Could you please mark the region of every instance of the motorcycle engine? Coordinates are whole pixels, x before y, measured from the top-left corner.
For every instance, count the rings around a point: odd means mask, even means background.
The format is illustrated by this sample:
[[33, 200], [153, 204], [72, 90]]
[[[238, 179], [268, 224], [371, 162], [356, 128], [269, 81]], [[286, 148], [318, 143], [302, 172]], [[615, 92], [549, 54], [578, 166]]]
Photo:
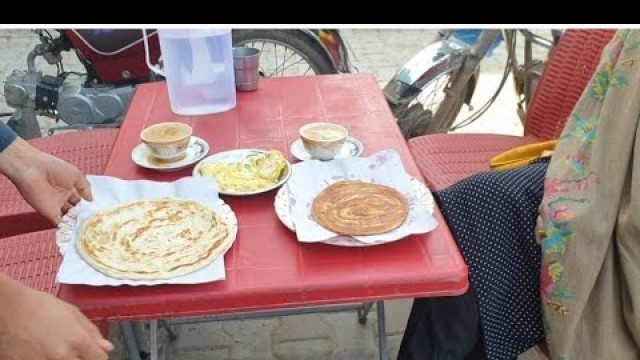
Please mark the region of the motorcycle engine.
[[19, 110], [34, 109], [38, 114], [55, 113], [58, 118], [70, 125], [95, 124], [102, 124], [114, 122], [123, 116], [130, 102], [134, 88], [131, 85], [118, 87], [98, 85], [90, 87], [85, 86], [86, 77], [82, 75], [69, 74], [65, 76], [56, 76], [44, 75], [38, 71], [29, 71], [15, 70], [5, 81], [4, 92], [7, 104]]

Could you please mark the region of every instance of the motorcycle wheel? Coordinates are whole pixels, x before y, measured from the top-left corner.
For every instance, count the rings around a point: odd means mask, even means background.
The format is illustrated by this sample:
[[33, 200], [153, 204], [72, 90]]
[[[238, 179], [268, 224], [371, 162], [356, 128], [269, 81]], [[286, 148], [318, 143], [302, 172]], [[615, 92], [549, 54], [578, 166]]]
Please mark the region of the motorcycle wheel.
[[408, 139], [426, 134], [447, 132], [453, 124], [464, 103], [469, 103], [471, 97], [474, 91], [477, 78], [477, 73], [472, 77], [465, 87], [460, 97], [450, 100], [455, 102], [450, 112], [437, 118], [434, 116], [442, 103], [446, 98], [445, 92], [453, 80], [455, 73], [450, 71], [437, 77], [430, 83], [411, 101], [401, 104], [389, 104], [390, 107], [405, 138]]
[[297, 76], [335, 73], [333, 65], [328, 56], [321, 47], [302, 32], [295, 30], [257, 30], [234, 30], [232, 34], [234, 46], [254, 47], [261, 50], [260, 61], [260, 75], [265, 76]]

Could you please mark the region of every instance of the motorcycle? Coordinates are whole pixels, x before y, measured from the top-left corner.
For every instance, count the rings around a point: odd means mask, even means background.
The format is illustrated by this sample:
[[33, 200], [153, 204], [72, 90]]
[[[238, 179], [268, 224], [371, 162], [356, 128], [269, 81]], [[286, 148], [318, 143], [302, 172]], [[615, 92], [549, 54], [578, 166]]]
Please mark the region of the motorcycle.
[[[40, 41], [27, 55], [27, 70], [14, 70], [7, 78], [4, 85], [5, 102], [16, 110], [11, 113], [1, 115], [10, 116], [7, 123], [21, 138], [28, 139], [42, 136], [37, 116], [51, 117], [67, 125], [49, 129], [49, 136], [58, 130], [117, 127], [126, 112], [136, 85], [161, 79], [149, 71], [145, 59], [143, 32], [139, 29], [58, 29], [55, 36], [47, 30], [36, 29]], [[332, 29], [269, 30], [255, 29], [239, 29], [232, 32], [233, 46], [250, 46], [262, 50], [260, 70], [261, 76], [280, 76], [322, 74], [356, 71], [350, 63], [347, 45], [340, 31]], [[157, 32], [151, 29], [147, 33], [151, 61], [155, 64], [162, 62]], [[86, 73], [65, 71], [62, 53], [74, 51]], [[42, 57], [48, 64], [56, 66], [56, 75], [48, 75], [37, 69], [35, 64], [37, 57]]]
[[[7, 104], [16, 109], [7, 123], [22, 137], [27, 139], [41, 136], [37, 115], [50, 116], [67, 125], [49, 129], [49, 135], [60, 129], [77, 129], [118, 126], [127, 109], [136, 84], [160, 80], [148, 70], [145, 60], [142, 31], [125, 29], [113, 30], [86, 29], [82, 30], [58, 30], [59, 35], [55, 37], [45, 30], [35, 30], [41, 40], [27, 56], [27, 70], [15, 70], [5, 81], [4, 93]], [[532, 59], [532, 44], [542, 45], [551, 51], [561, 35], [553, 32], [553, 41], [544, 39], [526, 30], [475, 30], [476, 35], [471, 41], [462, 39], [461, 30], [445, 30], [440, 32], [438, 38], [412, 57], [383, 88], [383, 92], [403, 134], [407, 138], [429, 133], [449, 131], [475, 121], [491, 104], [501, 90], [509, 73], [513, 74], [516, 91], [520, 99], [518, 109], [522, 121], [529, 100], [544, 66], [544, 61]], [[265, 76], [282, 76], [357, 72], [351, 61], [348, 45], [342, 33], [335, 29], [237, 29], [232, 32], [233, 46], [248, 46], [261, 49], [260, 75]], [[503, 78], [494, 96], [477, 111], [457, 125], [452, 125], [465, 102], [469, 106], [480, 75], [480, 61], [502, 41], [506, 43], [508, 55]], [[61, 53], [73, 50], [86, 70], [84, 74], [64, 71]], [[148, 32], [151, 61], [156, 64], [160, 62], [160, 50], [156, 31]], [[35, 59], [41, 55], [48, 63], [57, 67], [56, 76], [45, 75], [35, 67]], [[525, 37], [525, 58], [522, 64], [515, 62], [516, 35], [518, 31]]]

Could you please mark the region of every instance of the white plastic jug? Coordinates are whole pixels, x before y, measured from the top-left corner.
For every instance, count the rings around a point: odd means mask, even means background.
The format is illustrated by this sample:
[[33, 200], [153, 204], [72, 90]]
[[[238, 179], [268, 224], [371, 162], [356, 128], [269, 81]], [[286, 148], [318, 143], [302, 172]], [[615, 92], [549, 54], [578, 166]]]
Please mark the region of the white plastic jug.
[[231, 29], [158, 29], [158, 34], [164, 70], [162, 70], [150, 63], [146, 29], [144, 35], [146, 61], [149, 69], [166, 78], [171, 108], [174, 113], [182, 115], [200, 115], [221, 112], [234, 108], [236, 104], [236, 97], [232, 50]]

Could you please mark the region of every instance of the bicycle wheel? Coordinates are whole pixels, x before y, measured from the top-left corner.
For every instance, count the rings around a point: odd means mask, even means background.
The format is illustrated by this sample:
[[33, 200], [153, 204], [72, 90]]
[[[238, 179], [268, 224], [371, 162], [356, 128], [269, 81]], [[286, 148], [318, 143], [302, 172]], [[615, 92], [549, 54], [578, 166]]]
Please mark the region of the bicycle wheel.
[[449, 100], [455, 102], [449, 112], [445, 114], [440, 114], [436, 117], [439, 108], [446, 97], [445, 92], [453, 81], [456, 72], [448, 71], [435, 78], [423, 88], [421, 92], [411, 101], [398, 105], [390, 104], [391, 109], [404, 136], [407, 139], [425, 134], [447, 132], [455, 120], [463, 104], [469, 100], [475, 88], [476, 80], [476, 75], [472, 76], [460, 96], [456, 99]]
[[253, 47], [261, 50], [260, 63], [260, 75], [265, 76], [296, 76], [326, 74], [334, 73], [332, 62], [321, 47], [302, 32], [294, 30], [233, 30], [233, 46], [244, 46]]

